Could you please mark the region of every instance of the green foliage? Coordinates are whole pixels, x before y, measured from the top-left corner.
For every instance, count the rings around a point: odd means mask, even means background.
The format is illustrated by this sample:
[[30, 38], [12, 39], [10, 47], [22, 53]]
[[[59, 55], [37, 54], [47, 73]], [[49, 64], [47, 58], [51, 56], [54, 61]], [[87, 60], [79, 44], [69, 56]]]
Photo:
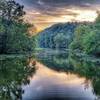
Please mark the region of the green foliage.
[[24, 9], [23, 11], [24, 6], [19, 4], [20, 3], [17, 3], [13, 0], [4, 0], [6, 1], [1, 1], [0, 4], [0, 13], [1, 11], [0, 16], [0, 52], [1, 54], [8, 53], [29, 53], [33, 52], [35, 46], [35, 42], [34, 37], [28, 35], [28, 30], [31, 26], [32, 25], [23, 22], [22, 20], [24, 13], [25, 15]]
[[35, 45], [34, 38], [33, 37], [29, 37], [28, 34], [28, 30], [27, 32], [28, 26], [29, 25], [22, 23], [15, 23], [11, 25], [8, 30], [9, 30], [8, 34], [9, 33], [7, 37], [7, 53], [29, 53], [27, 52], [32, 53], [30, 52], [34, 51]]
[[91, 54], [95, 53], [99, 53], [100, 49], [100, 32], [98, 31], [91, 31], [90, 33], [85, 35], [82, 42], [83, 47], [83, 51], [86, 53], [93, 53]]
[[[34, 51], [35, 45], [35, 40], [33, 36], [29, 36], [28, 33], [29, 35], [28, 31], [29, 25], [25, 23], [17, 23], [15, 22], [8, 27], [7, 28], [7, 37], [5, 40], [5, 35], [4, 33], [6, 29], [5, 28], [3, 25], [0, 27], [0, 32], [1, 30], [0, 34], [1, 32], [0, 36], [1, 38], [0, 43], [2, 52], [1, 52], [2, 54], [5, 48], [6, 53], [30, 53]], [[4, 47], [5, 45], [3, 44], [6, 44], [6, 48]]]
[[1, 34], [5, 31], [4, 27], [0, 22], [0, 32]]
[[69, 43], [68, 42], [68, 36], [66, 36], [62, 33], [57, 34], [54, 38], [54, 42], [56, 46], [57, 49], [63, 48], [67, 48]]
[[20, 3], [17, 3], [13, 0], [1, 0], [0, 3], [0, 13], [1, 11], [0, 15], [3, 20], [7, 20], [8, 22], [9, 25], [12, 21], [21, 21], [23, 16], [25, 13], [23, 10], [24, 6], [19, 4]]
[[67, 71], [71, 70], [70, 66], [68, 64], [68, 53], [66, 53], [66, 50], [57, 50], [59, 49], [55, 50], [43, 49], [45, 50], [41, 50], [37, 52], [37, 54], [36, 59], [37, 59], [45, 65], [50, 68], [55, 69], [53, 70], [63, 71]]
[[72, 50], [73, 49], [78, 49], [82, 50], [83, 48], [82, 42], [83, 42], [84, 37], [88, 32], [88, 35], [90, 30], [89, 26], [85, 25], [80, 25], [80, 26], [76, 28], [75, 33], [74, 39], [70, 46]]
[[100, 54], [100, 22], [98, 20], [100, 16], [99, 15], [95, 23], [93, 23], [86, 25], [82, 25], [78, 27], [77, 28], [75, 32], [75, 36], [73, 41], [70, 46], [71, 51], [72, 50], [76, 50], [77, 52], [77, 50], [84, 53], [93, 55], [97, 55], [96, 56]]
[[42, 48], [45, 48], [58, 49], [56, 48], [61, 49], [68, 49], [70, 43], [72, 42], [73, 38], [74, 29], [80, 24], [76, 22], [77, 23], [67, 23], [63, 24], [61, 23], [55, 24], [48, 28], [44, 30], [37, 35], [38, 39], [38, 43], [39, 45], [38, 46]]

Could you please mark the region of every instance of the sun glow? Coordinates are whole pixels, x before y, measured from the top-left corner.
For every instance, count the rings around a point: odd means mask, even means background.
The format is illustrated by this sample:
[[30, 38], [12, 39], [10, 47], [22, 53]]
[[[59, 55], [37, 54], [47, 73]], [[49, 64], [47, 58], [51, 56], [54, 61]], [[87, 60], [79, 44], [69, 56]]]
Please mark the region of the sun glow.
[[61, 23], [65, 22], [63, 23], [68, 22], [71, 21], [69, 22], [74, 21], [80, 21], [78, 22], [87, 21], [91, 22], [95, 21], [95, 20], [97, 16], [97, 15], [96, 11], [86, 10], [81, 11], [83, 10], [71, 10], [75, 13], [77, 13], [77, 15], [76, 16], [68, 15], [63, 15], [59, 17], [52, 19], [50, 20], [53, 22], [63, 22]]
[[37, 27], [37, 30], [38, 32], [46, 28], [47, 27], [57, 23], [60, 23], [73, 22], [77, 21], [78, 22], [88, 21], [91, 22], [95, 21], [96, 16], [97, 18], [97, 14], [96, 10], [91, 10], [81, 9], [77, 9], [74, 8], [70, 9], [62, 9], [64, 10], [60, 13], [59, 11], [59, 15], [57, 11], [56, 16], [45, 14], [41, 14], [41, 13], [37, 11], [37, 12], [33, 10], [27, 12], [27, 14], [25, 18], [26, 20], [33, 24]]
[[95, 20], [97, 16], [97, 15], [96, 11], [82, 11], [76, 18], [77, 21], [88, 21], [92, 22], [95, 21]]
[[74, 22], [76, 21], [81, 22], [86, 21], [84, 22], [90, 21], [88, 22], [93, 22], [97, 16], [97, 15], [96, 11], [100, 11], [100, 1], [98, 0], [84, 0], [86, 1], [82, 0], [15, 0], [18, 1], [20, 3], [22, 3], [25, 7], [26, 13], [25, 20], [33, 24], [39, 29], [36, 30], [43, 30], [43, 29], [56, 23], [63, 23], [70, 22]]

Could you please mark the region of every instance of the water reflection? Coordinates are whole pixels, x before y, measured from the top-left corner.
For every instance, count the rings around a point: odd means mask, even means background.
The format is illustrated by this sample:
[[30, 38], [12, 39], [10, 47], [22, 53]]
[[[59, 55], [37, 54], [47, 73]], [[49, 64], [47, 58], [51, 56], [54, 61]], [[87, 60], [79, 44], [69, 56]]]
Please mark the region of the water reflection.
[[67, 52], [66, 54], [67, 51], [61, 51], [63, 52], [59, 51], [61, 52], [56, 52], [56, 51], [52, 53], [48, 51], [49, 52], [43, 51], [45, 52], [39, 52], [36, 56], [37, 60], [38, 60], [48, 67], [58, 71], [66, 71], [73, 70], [73, 67], [69, 65], [68, 56]]
[[100, 65], [90, 62], [87, 61], [87, 62], [83, 60], [80, 61], [78, 58], [75, 57], [71, 58], [70, 57], [70, 62], [74, 67], [74, 72], [79, 74], [81, 76], [87, 77], [86, 78], [91, 80], [92, 85], [93, 89], [93, 93], [98, 96], [99, 99], [98, 100], [100, 99]]
[[35, 71], [35, 69], [30, 67], [27, 67], [26, 59], [19, 59], [13, 58], [15, 59], [10, 58], [6, 58], [8, 59], [0, 60], [0, 100], [22, 100], [22, 95], [24, 92], [24, 90], [22, 88], [22, 84], [25, 84], [26, 85], [30, 83], [29, 77], [32, 76], [32, 75]]
[[[74, 78], [78, 85], [76, 89], [77, 90], [73, 90], [74, 89], [73, 87], [71, 92], [69, 91], [72, 89], [68, 89], [64, 87], [64, 93], [63, 91], [62, 93], [60, 89], [61, 95], [63, 93], [67, 94], [64, 97], [68, 95], [72, 97], [73, 97], [72, 93], [78, 93], [77, 89], [78, 90], [80, 90], [79, 95], [74, 94], [77, 96], [75, 97], [80, 97], [82, 93], [82, 96], [85, 97], [84, 93], [88, 94], [88, 98], [89, 97], [87, 100], [89, 100], [89, 98], [91, 97], [91, 99], [90, 100], [96, 100], [95, 99], [99, 100], [100, 98], [100, 65], [90, 62], [83, 61], [75, 57], [70, 58], [70, 59], [69, 61], [67, 55], [66, 57], [64, 51], [63, 53], [59, 54], [61, 53], [55, 54], [49, 54], [45, 53], [45, 56], [43, 53], [38, 54], [37, 58], [45, 65], [50, 68], [52, 68], [58, 71], [59, 68], [60, 70], [67, 72], [66, 76], [63, 76], [62, 74], [66, 74], [64, 72], [59, 72], [59, 73], [58, 77], [56, 76], [57, 75], [53, 76], [51, 74], [52, 80], [50, 81], [56, 82], [52, 79], [54, 78], [59, 80], [58, 81], [56, 80], [57, 83], [62, 82], [63, 84], [66, 80], [66, 85], [64, 84], [61, 86], [66, 86], [71, 87], [67, 84], [70, 81], [66, 78], [67, 77], [68, 77], [69, 76], [68, 72], [69, 73], [73, 74], [77, 76], [77, 80]], [[82, 82], [84, 85], [84, 91], [81, 93], [82, 88], [80, 88], [80, 83], [77, 81], [83, 78], [81, 77], [85, 77], [84, 81]], [[72, 88], [75, 84], [73, 78], [70, 76], [69, 78], [70, 78], [73, 84], [72, 83]], [[61, 78], [60, 77], [59, 75], [62, 75], [62, 76], [63, 80], [58, 79], [57, 77]], [[89, 90], [91, 87], [91, 92], [86, 92], [85, 90]], [[51, 82], [45, 81], [49, 84]], [[57, 96], [59, 95], [55, 96], [53, 97], [59, 97]], [[47, 78], [50, 80], [48, 76]], [[58, 89], [60, 86], [57, 87], [57, 88]], [[82, 100], [86, 100], [86, 97], [85, 99]], [[58, 92], [57, 90], [56, 92]], [[61, 100], [63, 100], [62, 98]], [[63, 69], [65, 70], [62, 70]], [[71, 83], [70, 84], [71, 86]]]
[[39, 53], [36, 55], [37, 59], [37, 61], [34, 61], [33, 58], [26, 58], [16, 59], [18, 58], [13, 59], [11, 58], [3, 60], [0, 61], [0, 100], [99, 100], [100, 94], [100, 66], [90, 62], [83, 61], [77, 58], [77, 59], [74, 57], [70, 57], [70, 59], [68, 59], [68, 54], [64, 53], [66, 52], [62, 52], [60, 53]]
[[91, 83], [89, 79], [88, 81], [85, 77], [80, 77], [76, 74], [63, 72], [59, 72], [52, 70], [48, 68], [42, 64], [38, 62], [37, 61], [37, 66], [39, 66], [39, 67], [36, 73], [32, 79], [31, 80], [29, 85], [25, 86], [23, 86], [23, 88], [25, 91], [25, 93], [23, 95], [23, 100], [57, 100], [55, 99], [60, 100], [76, 100], [74, 99], [79, 100], [95, 100], [96, 96], [93, 94], [92, 89]]

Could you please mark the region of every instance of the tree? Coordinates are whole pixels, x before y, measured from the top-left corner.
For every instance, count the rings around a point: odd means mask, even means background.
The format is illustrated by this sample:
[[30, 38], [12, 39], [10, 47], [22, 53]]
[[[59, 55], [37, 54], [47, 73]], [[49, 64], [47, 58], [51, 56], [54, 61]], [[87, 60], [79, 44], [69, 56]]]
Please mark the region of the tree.
[[34, 39], [33, 37], [28, 35], [29, 34], [28, 29], [33, 26], [29, 24], [24, 22], [23, 20], [23, 16], [25, 13], [24, 9], [23, 11], [24, 6], [19, 4], [20, 3], [17, 3], [13, 0], [4, 0], [4, 1], [2, 0], [0, 3], [0, 17], [1, 15], [0, 20], [0, 39], [1, 37], [0, 42], [0, 53], [24, 53], [29, 51], [29, 52], [33, 51], [34, 45]]
[[54, 42], [56, 46], [57, 50], [58, 49], [62, 48], [63, 49], [68, 47], [68, 40], [67, 36], [66, 36], [62, 33], [57, 34], [54, 38]]
[[70, 49], [76, 50], [74, 49], [78, 50], [76, 49], [82, 50], [83, 48], [82, 42], [84, 37], [87, 33], [90, 33], [90, 29], [91, 30], [89, 26], [90, 25], [83, 25], [83, 24], [79, 26], [75, 29], [73, 42], [70, 44]]
[[70, 46], [70, 49], [73, 50], [77, 50], [82, 52], [83, 53], [90, 54], [91, 55], [100, 56], [100, 23], [99, 18], [100, 20], [100, 15], [99, 15], [95, 22], [91, 24], [86, 25], [82, 25], [77, 28], [75, 32], [75, 36], [73, 41]]
[[60, 47], [62, 45], [61, 49], [62, 48], [68, 49], [69, 46], [68, 45], [72, 42], [73, 38], [74, 31], [75, 29], [80, 23], [75, 22], [77, 23], [72, 23], [68, 22], [70, 23], [66, 23], [62, 24], [62, 23], [55, 24], [39, 33], [38, 36], [38, 43], [39, 45], [38, 46], [42, 48], [48, 48], [55, 49], [57, 45], [56, 45], [55, 41], [56, 43], [56, 39], [54, 39], [58, 37], [61, 41], [60, 35], [65, 41], [65, 42], [64, 44], [64, 40], [62, 44], [60, 42]]
[[21, 53], [21, 54], [24, 53], [32, 53], [34, 51], [35, 45], [35, 40], [33, 36], [29, 36], [28, 34], [29, 34], [27, 30], [30, 25], [29, 25], [25, 23], [16, 23], [12, 24], [9, 28], [9, 32], [7, 37], [7, 41], [6, 48], [7, 46], [6, 53], [14, 53], [14, 54], [18, 53], [16, 54]]
[[6, 53], [7, 46], [6, 48], [7, 41], [8, 29], [10, 26], [14, 21], [17, 22], [21, 21], [23, 16], [25, 13], [23, 10], [24, 6], [19, 4], [20, 3], [17, 3], [13, 0], [7, 0], [9, 1], [4, 0], [6, 1], [1, 1], [0, 12], [1, 12], [0, 16], [1, 14], [2, 24], [4, 25], [5, 29], [5, 31], [3, 35], [3, 39], [2, 43], [3, 47], [2, 45], [2, 51], [0, 52], [5, 53]]
[[23, 16], [24, 14], [25, 16], [25, 11], [23, 11], [24, 6], [19, 4], [20, 3], [17, 3], [13, 0], [7, 0], [9, 1], [3, 0], [5, 1], [2, 0], [1, 3], [0, 9], [1, 13], [0, 16], [1, 14], [2, 19], [7, 21], [9, 25], [12, 21], [21, 21]]

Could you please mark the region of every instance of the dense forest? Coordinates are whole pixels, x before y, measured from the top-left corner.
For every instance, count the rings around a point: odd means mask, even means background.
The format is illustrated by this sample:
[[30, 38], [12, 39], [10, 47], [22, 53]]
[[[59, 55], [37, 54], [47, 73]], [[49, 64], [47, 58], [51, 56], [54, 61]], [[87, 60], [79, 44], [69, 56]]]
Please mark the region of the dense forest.
[[38, 37], [38, 39], [39, 47], [44, 48], [59, 49], [60, 49], [63, 48], [61, 49], [68, 48], [68, 45], [72, 42], [73, 38], [73, 35], [75, 28], [80, 24], [76, 22], [77, 23], [72, 23], [68, 22], [70, 23], [66, 23], [64, 24], [62, 23], [56, 24], [46, 29], [39, 33], [37, 37]]
[[24, 22], [23, 20], [24, 14], [25, 16], [24, 6], [19, 4], [12, 0], [0, 0], [0, 54], [15, 54], [32, 52], [34, 49], [35, 44], [34, 39], [34, 37], [30, 36], [29, 35], [28, 29], [33, 26], [29, 24]]
[[79, 22], [81, 23], [75, 22], [71, 23], [71, 22], [63, 24], [56, 24], [46, 29], [38, 34], [37, 37], [39, 45], [38, 46], [42, 48], [58, 49], [59, 50], [64, 49], [68, 49], [73, 52], [74, 51], [79, 53], [79, 52], [81, 53], [88, 54], [96, 56], [100, 56], [100, 28], [99, 29], [100, 25], [100, 16], [99, 14], [95, 22], [91, 23], [92, 22]]
[[95, 22], [91, 24], [87, 25], [81, 25], [78, 27], [76, 29], [74, 33], [74, 38], [71, 44], [70, 43], [70, 48], [73, 52], [73, 50], [79, 52], [85, 53], [86, 54], [93, 55], [97, 57], [97, 56], [100, 57], [100, 16], [99, 14]]

